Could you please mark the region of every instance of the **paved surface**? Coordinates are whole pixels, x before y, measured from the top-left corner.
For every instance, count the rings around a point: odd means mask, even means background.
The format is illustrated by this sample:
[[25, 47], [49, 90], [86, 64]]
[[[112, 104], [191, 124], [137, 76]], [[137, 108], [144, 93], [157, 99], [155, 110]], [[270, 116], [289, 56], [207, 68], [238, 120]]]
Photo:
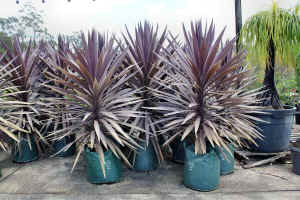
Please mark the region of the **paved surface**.
[[138, 200], [142, 199], [149, 200], [183, 199], [187, 200], [198, 199], [229, 199], [233, 200], [248, 199], [257, 199], [255, 200], [269, 199], [300, 200], [300, 177], [292, 173], [292, 164], [272, 165], [246, 170], [237, 165], [233, 174], [221, 177], [219, 189], [215, 191], [202, 193], [188, 189], [183, 186], [183, 166], [178, 164], [170, 163], [166, 163], [161, 167], [155, 171], [150, 173], [139, 173], [123, 168], [123, 177], [120, 183], [105, 185], [94, 185], [87, 182], [84, 161], [79, 164], [71, 175], [70, 171], [74, 157], [68, 158], [49, 158], [25, 164], [15, 164], [11, 162], [7, 154], [1, 153], [0, 155], [2, 174], [0, 181], [0, 200], [11, 199], [23, 200], [32, 199], [49, 199], [53, 200], [70, 199], [84, 199], [82, 200], [97, 199], [105, 200], [112, 199], [128, 199]]
[[[237, 163], [233, 174], [221, 177], [219, 189], [211, 192], [197, 192], [184, 187], [183, 182], [183, 166], [169, 162], [166, 163], [154, 172], [146, 173], [139, 173], [123, 168], [123, 177], [120, 183], [101, 185], [94, 185], [87, 182], [84, 162], [80, 162], [72, 175], [70, 171], [75, 157], [67, 158], [49, 158], [25, 164], [16, 164], [11, 162], [8, 154], [0, 152], [0, 167], [2, 170], [2, 176], [0, 179], [0, 200], [29, 200], [33, 199], [62, 200], [66, 199], [79, 200], [92, 200], [96, 199], [103, 200], [164, 200], [170, 199], [181, 200], [195, 200], [193, 199], [218, 200], [226, 199], [235, 200], [246, 200], [250, 199], [261, 200], [267, 199], [278, 200], [300, 200], [300, 177], [292, 173], [292, 164], [277, 164], [249, 169], [242, 169]], [[300, 126], [295, 126], [292, 132], [300, 134]]]

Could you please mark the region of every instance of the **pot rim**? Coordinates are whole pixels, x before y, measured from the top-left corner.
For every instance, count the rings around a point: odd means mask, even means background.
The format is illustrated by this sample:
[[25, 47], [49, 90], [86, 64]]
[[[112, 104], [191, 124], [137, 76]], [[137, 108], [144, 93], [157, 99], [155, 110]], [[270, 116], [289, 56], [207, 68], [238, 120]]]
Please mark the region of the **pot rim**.
[[[98, 154], [99, 153], [92, 151], [91, 150], [86, 144], [84, 148], [85, 153], [95, 153], [97, 156]], [[110, 149], [108, 149], [102, 153], [104, 153], [104, 156], [112, 156], [113, 154], [112, 150]]]
[[288, 106], [284, 106], [287, 108], [283, 109], [276, 109], [278, 110], [272, 109], [266, 109], [260, 110], [263, 112], [257, 113], [253, 113], [254, 117], [256, 114], [256, 116], [260, 116], [264, 115], [262, 116], [278, 115], [295, 115], [296, 111], [296, 107]]
[[294, 106], [284, 106], [284, 108], [282, 109], [262, 109], [263, 111], [272, 112], [277, 112], [290, 111], [294, 111], [295, 110], [296, 112], [296, 107]]
[[193, 153], [193, 154], [203, 158], [207, 157], [211, 155], [216, 154], [216, 153], [215, 149], [212, 148], [204, 154], [195, 154], [195, 150], [194, 152], [193, 147], [194, 149], [193, 144], [189, 144], [191, 145], [187, 145], [184, 149]]

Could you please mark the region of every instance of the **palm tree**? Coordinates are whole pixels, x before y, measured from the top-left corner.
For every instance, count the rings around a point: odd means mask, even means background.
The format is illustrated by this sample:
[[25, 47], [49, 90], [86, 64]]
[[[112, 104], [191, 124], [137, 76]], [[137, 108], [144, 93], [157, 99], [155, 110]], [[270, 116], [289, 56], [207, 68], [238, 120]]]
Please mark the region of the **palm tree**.
[[300, 40], [300, 36], [299, 32], [300, 28], [300, 22], [298, 12], [300, 7], [298, 6], [294, 9], [288, 9], [279, 8], [277, 3], [274, 2], [271, 10], [262, 11], [254, 15], [247, 20], [242, 29], [240, 42], [248, 47], [248, 57], [256, 56], [260, 63], [266, 66], [263, 84], [264, 91], [257, 97], [260, 98], [263, 106], [271, 106], [275, 109], [283, 108], [275, 83], [274, 77], [275, 73], [275, 63], [278, 62], [283, 65], [287, 66], [291, 66], [295, 65], [296, 54], [294, 50], [299, 44]]

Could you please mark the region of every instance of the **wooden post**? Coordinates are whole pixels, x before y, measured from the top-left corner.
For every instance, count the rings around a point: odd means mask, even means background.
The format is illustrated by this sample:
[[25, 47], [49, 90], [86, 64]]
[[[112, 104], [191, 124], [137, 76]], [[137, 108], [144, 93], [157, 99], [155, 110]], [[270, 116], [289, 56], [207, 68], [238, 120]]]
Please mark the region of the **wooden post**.
[[239, 47], [239, 43], [240, 33], [242, 26], [242, 15], [241, 4], [241, 0], [235, 0], [235, 18], [236, 32], [237, 38], [236, 45], [236, 49], [238, 53]]

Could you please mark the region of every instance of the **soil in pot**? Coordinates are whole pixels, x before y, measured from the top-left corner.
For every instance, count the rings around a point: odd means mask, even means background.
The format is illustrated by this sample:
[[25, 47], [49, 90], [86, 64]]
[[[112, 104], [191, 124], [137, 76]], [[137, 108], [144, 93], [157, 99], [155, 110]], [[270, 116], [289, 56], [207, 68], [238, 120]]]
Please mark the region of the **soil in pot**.
[[185, 152], [184, 175], [184, 185], [189, 188], [199, 191], [210, 191], [215, 190], [218, 188], [220, 176], [220, 161], [215, 151], [212, 148], [207, 154], [201, 155], [196, 155], [194, 152], [194, 145], [190, 145], [185, 148]]
[[300, 141], [298, 141], [293, 143], [292, 142], [291, 147], [292, 156], [293, 168], [293, 172], [298, 175], [300, 175]]
[[17, 163], [25, 163], [33, 161], [38, 159], [38, 152], [36, 144], [32, 135], [30, 135], [30, 140], [31, 148], [29, 144], [29, 143], [26, 138], [28, 137], [24, 136], [23, 137], [20, 141], [19, 146], [15, 143], [12, 149], [12, 160]]
[[275, 153], [284, 151], [288, 150], [291, 132], [292, 127], [294, 123], [294, 115], [296, 108], [285, 106], [285, 109], [277, 110], [267, 109], [269, 110], [263, 110], [264, 114], [254, 114], [254, 116], [266, 122], [256, 122], [259, 131], [263, 136], [263, 140], [256, 140], [258, 146], [250, 145], [250, 150], [258, 152], [269, 153]]
[[104, 164], [105, 170], [105, 175], [107, 176], [104, 176], [101, 166], [99, 158], [98, 153], [92, 150], [91, 150], [87, 147], [85, 147], [85, 158], [87, 166], [88, 177], [88, 181], [91, 183], [95, 184], [112, 183], [119, 182], [121, 178], [122, 174], [122, 163], [120, 159], [116, 157], [112, 151], [110, 150], [105, 151], [104, 154], [105, 166]]
[[234, 154], [234, 148], [233, 144], [228, 144], [228, 148], [229, 148], [231, 152], [229, 152], [224, 148], [216, 148], [216, 151], [218, 156], [220, 160], [220, 174], [222, 175], [226, 175], [230, 174], [234, 172], [234, 161], [235, 163]]
[[[60, 140], [55, 141], [53, 145], [54, 151], [54, 153], [56, 153], [63, 149], [66, 146], [71, 143], [75, 140], [75, 135], [70, 135], [72, 136], [67, 136]], [[74, 155], [76, 151], [76, 144], [74, 143], [65, 151], [63, 151], [56, 155], [56, 156], [61, 157], [66, 157]]]
[[139, 149], [135, 152], [132, 152], [130, 159], [133, 165], [133, 169], [134, 169], [139, 172], [144, 172], [151, 171], [155, 170], [158, 166], [158, 161], [155, 152], [154, 148], [151, 142], [150, 141], [147, 147], [145, 143], [146, 142], [139, 142], [139, 144], [145, 149]]

